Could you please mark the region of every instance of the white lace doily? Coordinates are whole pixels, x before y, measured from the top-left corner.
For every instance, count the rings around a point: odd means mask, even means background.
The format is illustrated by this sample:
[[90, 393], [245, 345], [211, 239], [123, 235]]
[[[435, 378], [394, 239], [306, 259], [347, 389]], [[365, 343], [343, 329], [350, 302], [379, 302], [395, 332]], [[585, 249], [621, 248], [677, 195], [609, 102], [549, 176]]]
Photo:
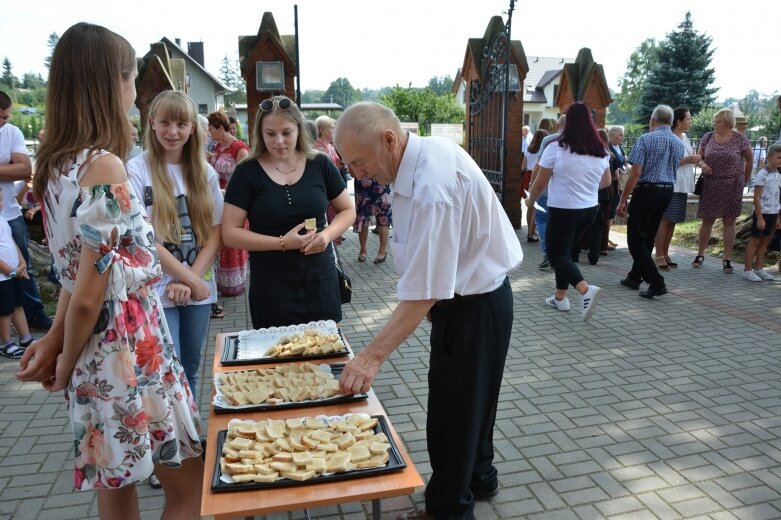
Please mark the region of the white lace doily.
[[[326, 334], [339, 334], [338, 328], [333, 320], [322, 320], [301, 324], [293, 325], [282, 327], [273, 327], [261, 329], [240, 331], [238, 334], [238, 341], [236, 357], [237, 360], [266, 358], [265, 354], [268, 349], [279, 342], [283, 337], [293, 335], [298, 335], [302, 334], [308, 330], [314, 330]], [[338, 342], [345, 348], [340, 335]]]

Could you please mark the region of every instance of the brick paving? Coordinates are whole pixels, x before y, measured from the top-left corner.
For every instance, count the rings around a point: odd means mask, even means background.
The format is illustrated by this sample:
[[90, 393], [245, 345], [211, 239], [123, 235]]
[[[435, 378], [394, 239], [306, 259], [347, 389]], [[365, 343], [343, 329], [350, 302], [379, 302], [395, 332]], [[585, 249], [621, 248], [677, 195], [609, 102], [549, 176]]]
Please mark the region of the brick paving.
[[[665, 275], [672, 294], [650, 302], [618, 284], [628, 269], [630, 258], [625, 246], [600, 259], [598, 266], [580, 265], [588, 280], [606, 289], [593, 320], [584, 324], [576, 310], [566, 313], [544, 307], [542, 301], [553, 292], [553, 272], [537, 270], [540, 254], [536, 244], [525, 243], [525, 231], [520, 231], [526, 258], [521, 268], [511, 274], [516, 320], [499, 404], [495, 440], [501, 490], [497, 498], [476, 505], [477, 519], [606, 519], [615, 520], [674, 519], [753, 520], [781, 518], [781, 281], [751, 284], [740, 279], [738, 265], [733, 275], [722, 274], [720, 259], [708, 257], [700, 270], [689, 267], [695, 252], [674, 249], [673, 256], [681, 267]], [[95, 494], [72, 492], [72, 442], [63, 397], [14, 380], [16, 362], [1, 360], [0, 371], [0, 518], [27, 519], [97, 518]], [[374, 386], [424, 479], [430, 475], [425, 438], [428, 326], [424, 323], [388, 361]], [[343, 329], [357, 350], [375, 335], [395, 306], [395, 275], [391, 258], [384, 264], [371, 264], [378, 238], [370, 234], [368, 263], [357, 263], [357, 235], [350, 233], [340, 251], [355, 288], [353, 302], [344, 307]], [[211, 322], [209, 336], [250, 327], [245, 298], [223, 299], [228, 317]], [[310, 510], [312, 518], [355, 520], [370, 518], [371, 504], [366, 502]], [[144, 485], [139, 486], [143, 518], [159, 518], [164, 495]], [[422, 493], [383, 501], [384, 517], [393, 518], [401, 510], [423, 502]], [[210, 379], [214, 345], [209, 339], [202, 380]], [[267, 516], [271, 520], [306, 518], [304, 510]], [[203, 384], [200, 400], [204, 421], [208, 410], [209, 387]], [[624, 245], [621, 234], [612, 238]]]

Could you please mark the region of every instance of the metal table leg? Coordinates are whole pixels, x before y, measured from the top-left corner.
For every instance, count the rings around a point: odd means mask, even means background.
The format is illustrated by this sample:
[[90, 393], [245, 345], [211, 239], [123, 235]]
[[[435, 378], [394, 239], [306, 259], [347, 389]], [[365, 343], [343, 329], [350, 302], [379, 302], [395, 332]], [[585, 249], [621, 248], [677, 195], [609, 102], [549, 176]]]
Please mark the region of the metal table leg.
[[381, 520], [382, 514], [382, 510], [381, 503], [380, 499], [373, 499], [372, 502], [372, 520]]

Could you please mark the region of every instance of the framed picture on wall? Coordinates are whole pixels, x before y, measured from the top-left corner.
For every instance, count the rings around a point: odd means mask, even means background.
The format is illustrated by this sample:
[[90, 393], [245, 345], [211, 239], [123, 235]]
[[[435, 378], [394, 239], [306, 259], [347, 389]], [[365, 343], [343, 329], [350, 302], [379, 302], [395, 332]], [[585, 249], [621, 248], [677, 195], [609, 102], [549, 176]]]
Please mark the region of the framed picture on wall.
[[284, 64], [278, 61], [274, 62], [260, 61], [256, 63], [256, 91], [284, 91], [285, 87], [284, 82]]

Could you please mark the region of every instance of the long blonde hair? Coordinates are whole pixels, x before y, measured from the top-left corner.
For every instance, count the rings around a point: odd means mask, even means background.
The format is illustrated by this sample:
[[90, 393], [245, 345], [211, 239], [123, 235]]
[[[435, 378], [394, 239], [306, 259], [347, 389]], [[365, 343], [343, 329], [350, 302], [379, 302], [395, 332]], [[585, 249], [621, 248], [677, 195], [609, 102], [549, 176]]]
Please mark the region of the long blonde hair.
[[65, 170], [84, 149], [91, 151], [107, 150], [124, 161], [132, 145], [127, 119], [122, 103], [123, 81], [129, 80], [136, 68], [135, 52], [126, 39], [103, 27], [82, 22], [70, 27], [59, 40], [54, 50], [50, 66], [47, 93], [47, 107], [45, 119], [46, 139], [42, 141], [36, 160], [36, 174], [34, 178], [34, 191], [37, 199], [41, 200], [50, 180], [54, 178], [55, 170]]
[[197, 238], [197, 244], [202, 247], [210, 237], [213, 231], [214, 199], [208, 184], [207, 164], [202, 144], [204, 137], [198, 121], [196, 108], [191, 98], [183, 92], [170, 90], [159, 93], [152, 102], [144, 139], [152, 174], [153, 206], [153, 224], [158, 240], [180, 244], [183, 232], [176, 207], [172, 181], [168, 174], [165, 151], [156, 136], [152, 123], [153, 119], [163, 119], [171, 121], [188, 122], [192, 124], [193, 130], [182, 150], [182, 175], [186, 188], [186, 197], [191, 224]]

